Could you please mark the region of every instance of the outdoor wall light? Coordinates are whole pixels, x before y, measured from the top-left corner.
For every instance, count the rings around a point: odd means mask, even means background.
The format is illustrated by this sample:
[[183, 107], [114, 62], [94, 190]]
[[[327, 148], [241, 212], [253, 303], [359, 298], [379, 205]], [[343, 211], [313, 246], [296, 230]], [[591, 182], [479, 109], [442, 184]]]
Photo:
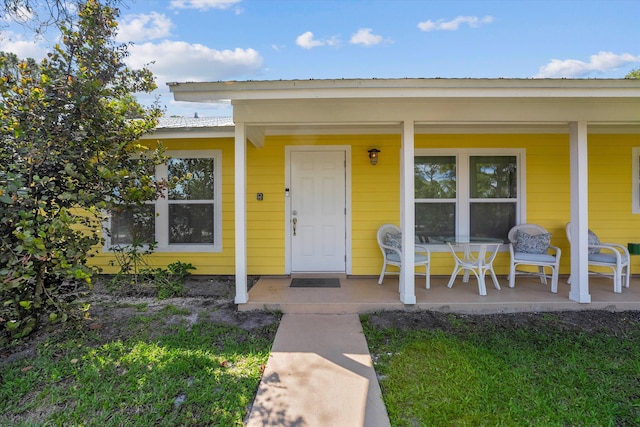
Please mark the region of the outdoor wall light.
[[378, 162], [378, 154], [381, 151], [375, 148], [373, 148], [369, 150], [368, 149], [369, 157], [371, 165], [376, 165]]

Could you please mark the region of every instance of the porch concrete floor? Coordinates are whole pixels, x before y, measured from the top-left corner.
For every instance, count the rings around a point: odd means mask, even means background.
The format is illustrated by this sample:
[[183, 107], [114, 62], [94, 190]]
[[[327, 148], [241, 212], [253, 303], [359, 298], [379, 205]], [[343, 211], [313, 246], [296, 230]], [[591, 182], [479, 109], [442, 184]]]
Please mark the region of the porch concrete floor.
[[248, 303], [238, 305], [239, 311], [264, 310], [278, 310], [284, 313], [331, 314], [363, 313], [387, 310], [406, 310], [411, 311], [426, 310], [467, 314], [479, 314], [600, 309], [612, 311], [640, 310], [640, 277], [631, 279], [630, 288], [624, 288], [621, 294], [614, 293], [612, 279], [594, 276], [590, 278], [591, 303], [585, 304], [569, 300], [570, 285], [566, 284], [567, 276], [560, 276], [557, 294], [551, 294], [549, 285], [543, 285], [537, 278], [524, 276], [516, 278], [515, 288], [509, 288], [507, 276], [497, 276], [502, 290], [495, 289], [491, 280], [487, 277], [487, 296], [479, 296], [476, 278], [472, 277], [468, 283], [464, 283], [460, 274], [451, 289], [446, 287], [450, 276], [431, 276], [431, 289], [425, 289], [424, 277], [416, 276], [415, 282], [417, 304], [408, 306], [399, 301], [398, 277], [386, 277], [382, 285], [377, 285], [377, 277], [348, 277], [343, 274], [327, 275], [296, 275], [292, 277], [339, 277], [341, 288], [290, 288], [291, 277], [285, 276], [272, 277], [263, 275], [250, 290]]

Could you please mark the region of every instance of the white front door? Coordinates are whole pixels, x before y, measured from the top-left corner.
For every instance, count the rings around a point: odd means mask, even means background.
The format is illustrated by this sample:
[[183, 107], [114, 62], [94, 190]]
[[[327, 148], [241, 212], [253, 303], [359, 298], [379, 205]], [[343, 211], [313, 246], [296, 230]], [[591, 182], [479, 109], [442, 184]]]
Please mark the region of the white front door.
[[292, 151], [290, 161], [290, 198], [290, 222], [291, 272], [346, 272], [346, 188], [345, 184], [346, 162], [346, 155], [344, 151]]

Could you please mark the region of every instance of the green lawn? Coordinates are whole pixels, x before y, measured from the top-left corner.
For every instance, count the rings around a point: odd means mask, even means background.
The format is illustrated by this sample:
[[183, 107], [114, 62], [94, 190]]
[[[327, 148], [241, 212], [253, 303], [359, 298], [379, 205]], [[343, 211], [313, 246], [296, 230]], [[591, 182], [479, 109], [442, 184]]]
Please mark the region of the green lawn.
[[139, 314], [128, 320], [126, 339], [104, 342], [97, 334], [101, 331], [81, 332], [76, 329], [53, 335], [38, 345], [35, 356], [0, 365], [0, 426], [37, 426], [46, 425], [69, 426], [172, 426], [183, 425], [240, 426], [257, 389], [263, 367], [267, 360], [278, 323], [251, 332], [226, 325], [217, 325], [202, 319], [191, 325], [187, 322], [173, 324], [164, 320], [190, 312], [168, 306], [162, 312], [149, 315], [139, 306]]
[[[384, 323], [384, 313], [362, 315], [363, 328], [369, 344], [392, 426], [640, 426], [640, 315], [635, 313], [626, 321], [623, 315], [590, 319], [599, 327], [585, 327], [579, 317], [568, 319], [556, 314], [530, 314], [487, 316], [464, 316], [406, 312]], [[148, 312], [145, 304], [126, 306], [135, 314], [122, 322], [121, 339], [105, 340], [101, 329], [70, 328], [53, 331], [35, 347], [34, 353], [10, 363], [0, 362], [0, 426], [169, 426], [184, 425], [241, 426], [253, 399], [276, 332], [277, 322], [248, 330], [213, 322], [203, 315], [192, 325], [192, 312], [168, 305], [162, 311]], [[609, 329], [612, 318], [618, 323]]]
[[372, 354], [392, 426], [627, 426], [640, 425], [640, 328], [635, 321], [626, 331], [613, 333], [605, 329], [590, 331], [569, 327], [553, 315], [542, 315], [530, 324], [511, 324], [507, 315], [494, 320], [470, 321], [464, 316], [449, 315], [447, 323], [439, 327], [420, 327], [419, 315], [414, 315], [416, 327], [409, 329], [374, 326], [371, 320], [374, 315], [363, 316], [363, 326]]

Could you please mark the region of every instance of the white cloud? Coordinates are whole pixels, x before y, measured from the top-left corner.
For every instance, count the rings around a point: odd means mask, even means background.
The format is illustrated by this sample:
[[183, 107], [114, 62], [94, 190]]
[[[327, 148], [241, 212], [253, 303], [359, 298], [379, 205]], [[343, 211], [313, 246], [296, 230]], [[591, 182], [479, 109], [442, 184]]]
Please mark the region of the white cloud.
[[356, 44], [360, 44], [366, 46], [370, 46], [378, 44], [382, 41], [383, 37], [381, 36], [372, 34], [372, 28], [361, 28], [354, 34], [352, 36], [349, 43]]
[[170, 19], [166, 15], [155, 12], [149, 14], [127, 15], [119, 22], [118, 29], [117, 41], [125, 43], [128, 42], [135, 42], [152, 40], [166, 37], [170, 35], [173, 24]]
[[476, 28], [483, 24], [488, 24], [493, 22], [493, 16], [487, 16], [480, 18], [473, 16], [459, 16], [454, 19], [449, 21], [442, 19], [435, 21], [430, 20], [417, 24], [419, 29], [426, 32], [430, 31], [445, 30], [451, 31], [456, 30], [463, 24], [467, 24], [471, 28]]
[[323, 41], [328, 46], [337, 46], [340, 44], [340, 40], [338, 36], [333, 36], [329, 38]]
[[[206, 11], [210, 9], [219, 9], [224, 10], [229, 8], [236, 4], [240, 3], [242, 0], [172, 0], [170, 6], [171, 8], [180, 9], [196, 9], [202, 11]], [[235, 11], [238, 13], [239, 9]]]
[[296, 44], [301, 47], [305, 49], [311, 49], [315, 47], [322, 46], [324, 45], [324, 42], [314, 39], [313, 32], [307, 31], [296, 38]]
[[169, 41], [164, 41], [158, 44], [148, 43], [130, 46], [131, 55], [126, 62], [133, 68], [141, 68], [147, 64], [154, 74], [159, 87], [163, 86], [168, 82], [176, 81], [180, 82], [193, 81], [216, 81], [254, 75], [260, 71], [263, 65], [263, 59], [259, 53], [253, 49], [216, 50], [200, 44], [190, 44], [185, 42]]
[[540, 67], [538, 74], [533, 77], [537, 78], [567, 78], [584, 77], [592, 73], [603, 73], [627, 65], [635, 63], [640, 63], [640, 56], [635, 56], [627, 53], [619, 55], [612, 52], [601, 52], [591, 56], [589, 62], [586, 62], [574, 59], [570, 59], [564, 60], [554, 59], [547, 65]]
[[296, 44], [301, 47], [305, 49], [310, 49], [321, 46], [335, 46], [339, 45], [340, 41], [338, 37], [336, 36], [322, 40], [318, 40], [314, 38], [314, 33], [307, 31], [296, 38]]
[[37, 61], [39, 61], [45, 57], [47, 52], [47, 48], [42, 39], [34, 40], [27, 40], [23, 37], [15, 33], [8, 31], [0, 33], [0, 51], [15, 53], [20, 59], [29, 58], [33, 58]]
[[263, 59], [259, 52], [251, 48], [245, 49], [238, 48], [234, 49], [218, 50], [199, 44], [165, 40], [160, 43], [153, 43], [135, 44], [129, 48], [130, 55], [127, 59], [127, 64], [132, 68], [138, 69], [147, 66], [153, 72], [158, 88], [152, 94], [137, 94], [138, 101], [149, 106], [155, 97], [159, 97], [161, 105], [169, 105], [168, 114], [192, 116], [194, 111], [198, 111], [202, 117], [209, 115], [228, 115], [231, 107], [211, 104], [175, 102], [166, 83], [171, 82], [204, 82], [239, 79], [254, 76], [263, 70]]

